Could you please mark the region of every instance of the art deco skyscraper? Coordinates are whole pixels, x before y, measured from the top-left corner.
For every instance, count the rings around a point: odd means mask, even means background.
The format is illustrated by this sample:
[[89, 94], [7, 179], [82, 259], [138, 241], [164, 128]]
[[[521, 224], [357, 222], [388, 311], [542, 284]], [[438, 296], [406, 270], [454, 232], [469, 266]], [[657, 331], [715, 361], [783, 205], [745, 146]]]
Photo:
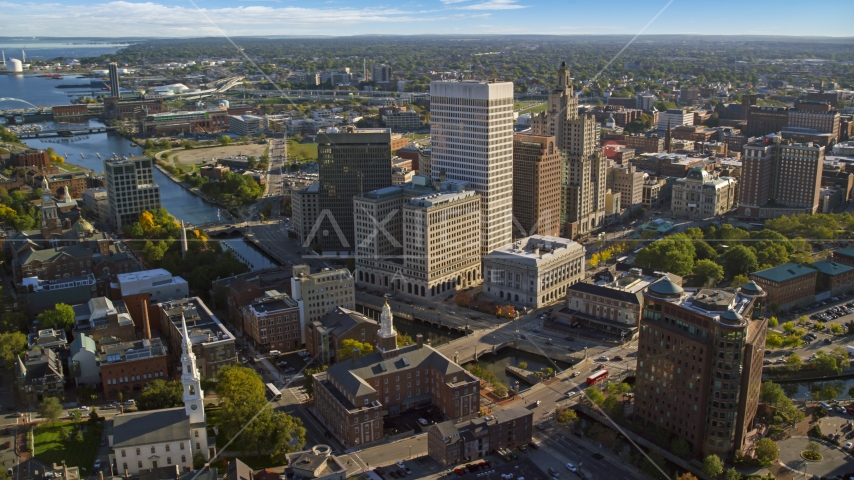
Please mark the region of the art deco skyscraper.
[[481, 197], [481, 254], [483, 255], [512, 241], [513, 135], [513, 84], [509, 82], [464, 81], [460, 82], [431, 82], [431, 118], [432, 178], [438, 179], [444, 174], [448, 180], [467, 181]]
[[570, 74], [565, 62], [559, 67], [558, 86], [549, 93], [548, 110], [532, 117], [531, 122], [532, 135], [556, 136], [558, 146], [566, 156], [564, 171], [565, 182], [564, 197], [567, 227], [565, 232], [568, 237], [574, 237], [591, 232], [603, 225], [605, 213], [605, 198], [607, 178], [607, 161], [597, 142], [595, 117], [578, 114], [578, 98], [572, 89]]

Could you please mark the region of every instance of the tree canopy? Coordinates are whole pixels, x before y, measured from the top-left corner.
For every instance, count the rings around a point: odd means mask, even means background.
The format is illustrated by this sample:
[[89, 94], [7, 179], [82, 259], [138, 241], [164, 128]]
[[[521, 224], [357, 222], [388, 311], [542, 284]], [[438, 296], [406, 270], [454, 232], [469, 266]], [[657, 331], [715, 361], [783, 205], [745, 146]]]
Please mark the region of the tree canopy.
[[58, 303], [53, 309], [45, 311], [38, 315], [38, 319], [40, 328], [51, 328], [70, 331], [74, 326], [75, 316], [73, 308], [69, 305], [62, 303]]
[[142, 411], [149, 410], [153, 410], [177, 407], [183, 405], [183, 385], [178, 381], [167, 381], [160, 379], [156, 379], [146, 385], [145, 389], [136, 401], [138, 409]]

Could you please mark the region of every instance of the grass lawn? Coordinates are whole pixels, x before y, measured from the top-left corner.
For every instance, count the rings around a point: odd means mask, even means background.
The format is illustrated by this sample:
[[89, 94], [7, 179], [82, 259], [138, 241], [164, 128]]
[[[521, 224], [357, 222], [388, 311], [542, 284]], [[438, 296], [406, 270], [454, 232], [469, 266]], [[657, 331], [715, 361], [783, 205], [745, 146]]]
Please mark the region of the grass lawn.
[[531, 113], [537, 113], [542, 112], [547, 110], [547, 106], [546, 102], [541, 104], [537, 105], [524, 109], [519, 112], [520, 114]]
[[70, 172], [89, 171], [86, 169], [80, 166], [70, 163], [65, 163], [57, 166], [61, 169], [65, 171]]
[[83, 422], [86, 427], [84, 434], [84, 441], [80, 443], [73, 441], [64, 441], [61, 437], [61, 430], [64, 426], [68, 432], [73, 432], [74, 426], [69, 422], [61, 422], [52, 424], [44, 424], [37, 427], [34, 434], [35, 448], [34, 454], [37, 459], [48, 465], [55, 463], [59, 464], [64, 459], [68, 466], [84, 467], [87, 471], [91, 469], [99, 447], [102, 430], [102, 424], [91, 425], [87, 422]]
[[291, 160], [301, 162], [312, 162], [317, 160], [318, 155], [316, 143], [308, 143], [304, 144], [298, 143], [292, 140], [288, 140], [288, 154]]

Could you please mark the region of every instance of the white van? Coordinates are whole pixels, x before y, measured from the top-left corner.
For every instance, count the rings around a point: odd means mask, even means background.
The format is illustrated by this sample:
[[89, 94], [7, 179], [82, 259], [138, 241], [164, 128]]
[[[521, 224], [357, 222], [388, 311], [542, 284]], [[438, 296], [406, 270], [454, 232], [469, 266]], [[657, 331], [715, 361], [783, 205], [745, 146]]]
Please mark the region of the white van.
[[269, 352], [269, 356], [272, 357], [278, 357], [280, 354], [281, 353], [277, 350], [272, 350]]
[[827, 403], [825, 402], [821, 402], [820, 404], [823, 409], [829, 412], [832, 412], [833, 410], [831, 406]]

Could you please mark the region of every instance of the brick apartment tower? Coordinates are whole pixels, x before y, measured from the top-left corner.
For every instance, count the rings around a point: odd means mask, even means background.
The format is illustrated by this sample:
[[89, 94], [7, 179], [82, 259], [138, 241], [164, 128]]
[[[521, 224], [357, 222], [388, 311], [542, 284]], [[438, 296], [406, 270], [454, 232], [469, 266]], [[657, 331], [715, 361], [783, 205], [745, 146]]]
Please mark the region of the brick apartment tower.
[[636, 396], [636, 415], [651, 436], [656, 428], [686, 440], [697, 458], [715, 454], [725, 459], [736, 450], [745, 448], [747, 434], [752, 428], [758, 405], [767, 323], [762, 315], [766, 294], [756, 283], [750, 282], [734, 292], [716, 289], [702, 289], [696, 292], [686, 292], [665, 276], [645, 290], [638, 345]]

